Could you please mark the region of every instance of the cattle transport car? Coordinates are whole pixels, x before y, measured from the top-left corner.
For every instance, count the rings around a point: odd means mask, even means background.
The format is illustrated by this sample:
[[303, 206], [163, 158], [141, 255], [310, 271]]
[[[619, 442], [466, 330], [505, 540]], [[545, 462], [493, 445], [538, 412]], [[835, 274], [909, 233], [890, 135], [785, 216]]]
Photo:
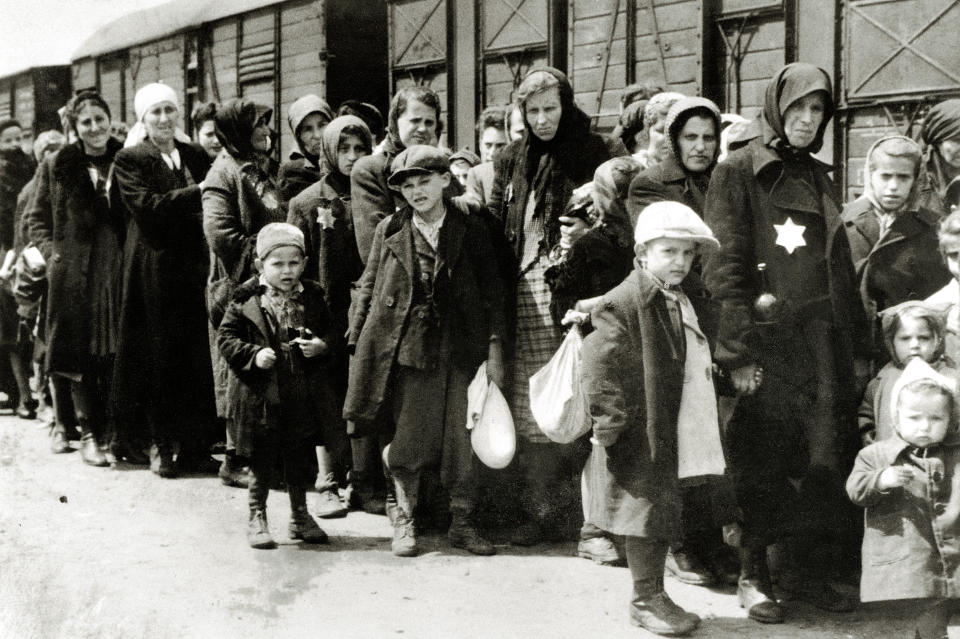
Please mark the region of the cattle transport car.
[[280, 153], [285, 158], [296, 145], [286, 122], [287, 107], [300, 96], [314, 92], [335, 106], [350, 97], [372, 103], [385, 111], [389, 100], [386, 78], [387, 11], [383, 0], [297, 0], [281, 2], [265, 0], [177, 0], [129, 14], [105, 25], [85, 41], [72, 57], [73, 88], [97, 87], [113, 111], [129, 123], [135, 122], [134, 99], [137, 88], [154, 81], [169, 84], [181, 97], [184, 127], [190, 132], [189, 114], [197, 103], [245, 97], [273, 107], [275, 129], [281, 134]]
[[57, 111], [71, 96], [71, 74], [69, 65], [53, 65], [32, 67], [0, 78], [0, 119], [15, 118], [20, 122], [26, 135], [34, 137], [41, 131], [51, 129], [60, 129], [60, 123]]

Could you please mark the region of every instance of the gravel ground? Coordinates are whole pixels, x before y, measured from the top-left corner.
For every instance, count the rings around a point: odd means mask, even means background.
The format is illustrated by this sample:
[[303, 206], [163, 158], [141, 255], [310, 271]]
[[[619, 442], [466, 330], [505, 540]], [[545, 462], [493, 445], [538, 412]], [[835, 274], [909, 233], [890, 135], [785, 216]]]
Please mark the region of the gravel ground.
[[[285, 539], [289, 510], [285, 494], [272, 491], [269, 504], [271, 530], [281, 546], [273, 551], [253, 551], [245, 543], [246, 492], [221, 486], [215, 477], [195, 476], [163, 481], [142, 468], [102, 469], [85, 466], [77, 454], [51, 455], [45, 429], [39, 423], [0, 415], [0, 637], [22, 639], [144, 637], [155, 639], [319, 636], [333, 638], [618, 638], [654, 637], [628, 624], [629, 572], [624, 568], [601, 567], [575, 557], [574, 543], [520, 549], [504, 545], [493, 558], [476, 557], [448, 547], [443, 536], [427, 536], [423, 555], [409, 560], [392, 556], [389, 545], [391, 530], [386, 518], [352, 511], [347, 518], [320, 522], [332, 539], [329, 545], [312, 547]], [[866, 605], [846, 616], [822, 613], [804, 604], [787, 601], [788, 623], [767, 627], [746, 619], [732, 590], [709, 590], [666, 580], [673, 599], [705, 620], [694, 636], [706, 638], [861, 639], [906, 636], [907, 612]]]

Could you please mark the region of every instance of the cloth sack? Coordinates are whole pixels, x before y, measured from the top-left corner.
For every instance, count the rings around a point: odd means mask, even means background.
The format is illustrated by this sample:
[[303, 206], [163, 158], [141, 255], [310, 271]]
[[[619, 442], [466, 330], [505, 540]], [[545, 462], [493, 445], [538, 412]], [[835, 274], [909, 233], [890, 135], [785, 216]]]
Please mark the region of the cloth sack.
[[516, 451], [516, 436], [514, 424], [507, 402], [497, 385], [488, 381], [485, 361], [479, 368], [473, 380], [468, 387], [467, 421], [466, 426], [471, 432], [471, 444], [475, 453], [482, 463], [493, 469], [504, 469], [511, 461]]
[[538, 427], [552, 441], [563, 444], [572, 442], [588, 432], [592, 426], [586, 395], [581, 386], [581, 351], [583, 340], [579, 327], [573, 327], [567, 334], [557, 351], [548, 363], [529, 379], [530, 408]]
[[46, 291], [47, 286], [46, 277], [46, 266], [43, 256], [37, 248], [31, 244], [26, 247], [16, 259], [13, 269], [12, 293], [18, 305], [27, 306], [36, 305]]

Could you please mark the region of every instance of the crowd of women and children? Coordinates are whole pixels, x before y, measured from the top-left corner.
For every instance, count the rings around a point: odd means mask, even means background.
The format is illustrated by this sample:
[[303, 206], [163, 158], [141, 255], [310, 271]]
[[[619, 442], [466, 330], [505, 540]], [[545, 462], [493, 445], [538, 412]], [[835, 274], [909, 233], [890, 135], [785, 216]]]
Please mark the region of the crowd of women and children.
[[[196, 144], [183, 135], [178, 95], [162, 83], [141, 87], [135, 98], [136, 123], [125, 136], [112, 129], [110, 105], [94, 91], [79, 92], [63, 109], [64, 132], [41, 132], [29, 157], [20, 148], [18, 122], [0, 122], [0, 242], [6, 258], [0, 270], [0, 341], [8, 358], [6, 394], [17, 416], [33, 419], [40, 401], [51, 406], [51, 451], [74, 450], [90, 466], [145, 464], [161, 478], [206, 471], [249, 493], [248, 543], [254, 548], [275, 547], [266, 512], [270, 489], [286, 489], [292, 510], [287, 535], [311, 544], [329, 542], [316, 518], [343, 517], [352, 508], [390, 516], [393, 554], [414, 557], [424, 528], [443, 525], [450, 545], [483, 556], [496, 552], [481, 530], [523, 546], [578, 537], [577, 554], [602, 564], [628, 565], [633, 583], [629, 620], [657, 634], [685, 635], [701, 623], [666, 595], [663, 575], [705, 586], [730, 584], [751, 620], [780, 624], [786, 614], [772, 587], [829, 612], [851, 611], [855, 605], [840, 584], [859, 581], [861, 601], [915, 599], [916, 636], [941, 638], [960, 593], [960, 447], [957, 358], [960, 354], [960, 99], [933, 104], [923, 119], [920, 143], [899, 134], [881, 138], [866, 153], [862, 196], [842, 205], [827, 165], [815, 158], [835, 109], [830, 76], [816, 66], [793, 62], [770, 79], [757, 120], [722, 113], [711, 100], [635, 85], [624, 91], [620, 124], [610, 136], [594, 131], [563, 72], [537, 67], [521, 78], [512, 106], [486, 108], [477, 122], [478, 153], [442, 149], [441, 101], [423, 85], [398, 90], [386, 116], [359, 100], [332, 107], [314, 94], [296, 100], [286, 115], [298, 149], [277, 167], [273, 110], [244, 98], [201, 106], [192, 115]], [[582, 436], [561, 444], [545, 432], [530, 382], [572, 344], [575, 380], [553, 404], [583, 400]], [[495, 416], [510, 453], [483, 466], [467, 427], [468, 391], [474, 376], [505, 396], [510, 410]]]

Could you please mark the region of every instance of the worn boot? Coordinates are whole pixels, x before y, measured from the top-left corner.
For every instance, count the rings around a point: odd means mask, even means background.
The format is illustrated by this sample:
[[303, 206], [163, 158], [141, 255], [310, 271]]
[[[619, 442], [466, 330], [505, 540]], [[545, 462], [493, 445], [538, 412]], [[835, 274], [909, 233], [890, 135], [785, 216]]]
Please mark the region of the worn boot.
[[307, 508], [305, 487], [288, 486], [287, 490], [290, 501], [291, 513], [291, 518], [289, 526], [289, 538], [294, 539], [300, 539], [307, 543], [328, 543], [328, 537], [309, 513]]
[[50, 438], [51, 436], [50, 449], [53, 454], [59, 454], [71, 452], [71, 448], [68, 439], [66, 431], [60, 424], [54, 424], [50, 430]]
[[418, 501], [419, 479], [419, 473], [401, 472], [392, 473], [396, 497], [396, 514], [393, 521], [394, 533], [391, 547], [394, 555], [402, 557], [412, 557], [418, 554], [417, 536], [414, 518], [414, 510]]
[[487, 556], [495, 554], [495, 549], [492, 543], [483, 538], [471, 521], [467, 513], [455, 510], [452, 513], [452, 519], [448, 531], [448, 541], [452, 547], [464, 549], [473, 554]]
[[225, 452], [223, 461], [218, 472], [218, 476], [222, 484], [229, 487], [247, 488], [249, 484], [248, 471], [237, 459], [235, 451], [232, 450]]
[[737, 593], [739, 605], [746, 610], [750, 618], [761, 623], [782, 623], [784, 619], [783, 611], [774, 595], [766, 558], [766, 547], [761, 543], [754, 542], [742, 545], [740, 549], [740, 559], [741, 569]]
[[89, 465], [99, 467], [104, 467], [109, 465], [108, 461], [100, 448], [99, 444], [86, 419], [79, 420], [82, 433], [81, 440], [81, 457], [84, 462]]
[[707, 586], [714, 585], [715, 581], [710, 569], [702, 562], [693, 548], [677, 547], [670, 550], [667, 555], [665, 564], [667, 572], [674, 578], [683, 583], [692, 585]]
[[164, 478], [171, 478], [176, 477], [177, 473], [173, 455], [173, 451], [171, 446], [167, 444], [153, 444], [150, 450], [150, 467], [152, 472], [157, 475]]
[[630, 611], [631, 623], [656, 634], [667, 636], [682, 636], [691, 633], [699, 626], [700, 617], [684, 610], [671, 599], [664, 590], [663, 577], [668, 546], [667, 542], [647, 538], [628, 536], [626, 540], [626, 554], [634, 585]]
[[270, 535], [266, 512], [266, 503], [269, 490], [269, 485], [265, 482], [259, 482], [253, 474], [251, 475], [248, 492], [249, 509], [250, 513], [247, 532], [247, 541], [251, 548], [260, 549], [271, 549], [276, 547], [276, 543]]

